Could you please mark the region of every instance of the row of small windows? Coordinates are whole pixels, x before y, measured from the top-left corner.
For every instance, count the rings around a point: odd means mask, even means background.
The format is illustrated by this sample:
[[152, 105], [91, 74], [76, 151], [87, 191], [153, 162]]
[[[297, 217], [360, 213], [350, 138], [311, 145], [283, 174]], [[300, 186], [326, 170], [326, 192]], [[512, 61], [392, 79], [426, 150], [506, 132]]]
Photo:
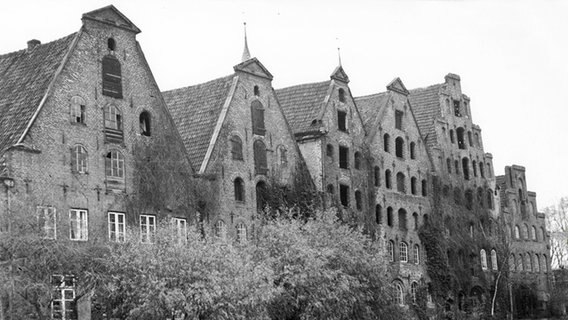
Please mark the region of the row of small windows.
[[[349, 148], [344, 146], [339, 145], [339, 167], [343, 169], [349, 169], [350, 161], [350, 157]], [[361, 153], [357, 151], [354, 154], [354, 168], [360, 171], [363, 167], [363, 158]], [[332, 144], [327, 144], [326, 149], [326, 156], [332, 163], [334, 160], [334, 148]]]
[[[539, 241], [546, 241], [545, 237], [546, 233], [544, 227], [541, 227], [539, 231], [536, 226], [529, 227], [527, 224], [523, 224], [521, 229], [518, 224], [514, 226], [514, 232], [513, 230], [514, 239], [520, 240], [522, 239], [526, 240]], [[510, 237], [511, 235], [511, 231], [508, 231]]]
[[[116, 150], [112, 150], [107, 153], [105, 157], [105, 172], [107, 177], [112, 178], [124, 179], [125, 162], [124, 157], [121, 152]], [[88, 172], [88, 155], [87, 151], [84, 147], [80, 145], [75, 145], [71, 150], [71, 164], [72, 172], [77, 173], [82, 173], [84, 174]]]
[[[346, 207], [350, 207], [350, 188], [348, 185], [340, 184], [339, 183], [340, 198], [340, 202], [342, 206]], [[363, 210], [363, 193], [359, 190], [355, 190], [355, 193], [354, 193], [356, 209], [360, 211]], [[326, 188], [327, 193], [333, 196], [335, 192], [333, 184], [328, 184]]]
[[[255, 170], [257, 174], [265, 174], [268, 170], [267, 156], [267, 152], [266, 146], [262, 140], [255, 140], [253, 144], [254, 159], [255, 165]], [[237, 135], [233, 135], [230, 139], [232, 160], [244, 160], [243, 153], [243, 146], [241, 138]], [[284, 146], [278, 146], [277, 150], [277, 154], [279, 161], [279, 165], [282, 167], [287, 167], [288, 163], [287, 150]]]
[[[459, 160], [454, 160], [453, 165], [453, 170], [455, 174], [460, 175], [460, 169], [462, 173], [463, 171], [464, 179], [470, 180], [470, 166], [469, 162], [470, 162], [468, 158], [464, 157], [461, 161], [461, 167]], [[488, 178], [492, 178], [491, 166], [488, 162], [485, 166], [483, 162], [478, 163], [473, 159], [471, 166], [472, 171], [474, 177], [478, 177], [478, 168], [479, 170], [479, 175], [481, 178], [485, 178], [485, 173], [484, 166], [488, 167], [487, 168], [487, 174]], [[452, 160], [449, 158], [446, 159], [446, 169], [449, 174], [453, 173], [452, 172]]]
[[[405, 295], [403, 285], [401, 281], [395, 280], [392, 284], [392, 300], [395, 305], [401, 306], [405, 306]], [[410, 296], [415, 304], [416, 303], [416, 299], [418, 287], [418, 282], [412, 281], [410, 288]], [[432, 302], [432, 298], [429, 292], [427, 294], [427, 300], [430, 304]]]
[[[408, 230], [407, 211], [403, 208], [398, 209], [398, 226], [399, 230], [404, 231]], [[378, 224], [384, 224], [382, 206], [378, 204], [375, 207], [375, 222]], [[389, 227], [394, 227], [394, 212], [393, 208], [389, 206], [386, 211], [386, 222]], [[412, 226], [413, 230], [418, 230], [419, 226], [419, 216], [415, 211], [412, 215]], [[424, 215], [423, 219], [423, 223], [427, 223], [427, 215]]]
[[[454, 203], [458, 205], [465, 205], [468, 209], [472, 210], [474, 203], [474, 195], [473, 191], [469, 189], [464, 192], [458, 187], [453, 188], [453, 195]], [[482, 207], [486, 207], [489, 209], [494, 209], [493, 192], [490, 188], [485, 191], [479, 186], [477, 189], [477, 200], [478, 204]], [[450, 186], [444, 185], [442, 189], [443, 196], [450, 197]]]
[[[407, 187], [406, 176], [401, 172], [396, 173], [396, 183], [397, 191], [403, 193], [407, 193]], [[418, 194], [418, 179], [415, 177], [411, 177], [410, 182], [410, 192], [413, 196]], [[385, 172], [385, 187], [388, 189], [392, 189], [392, 173], [388, 168]], [[374, 171], [374, 186], [380, 186], [380, 168], [375, 166]], [[428, 193], [427, 180], [422, 179], [420, 183], [421, 191], [421, 195], [426, 197]]]
[[498, 267], [497, 254], [496, 250], [494, 249], [491, 250], [490, 261], [488, 259], [485, 249], [481, 249], [480, 252], [480, 258], [481, 266], [482, 270], [488, 270], [489, 268], [489, 262], [490, 262], [490, 266], [492, 271], [498, 271]]
[[399, 243], [398, 250], [399, 251], [395, 252], [395, 243], [392, 239], [387, 242], [387, 254], [390, 262], [398, 261], [404, 263], [410, 262], [416, 264], [420, 264], [420, 247], [418, 244], [414, 244], [412, 248], [412, 261], [409, 261], [408, 243], [401, 241]]
[[517, 254], [519, 255], [511, 254], [509, 257], [509, 270], [512, 271], [521, 272], [525, 271], [526, 272], [545, 273], [549, 271], [548, 264], [548, 257], [544, 254], [541, 255], [537, 254], [525, 253], [527, 254]]
[[[457, 143], [459, 149], [463, 150], [467, 149], [466, 140], [467, 135], [467, 141], [470, 147], [481, 147], [478, 132], [473, 135], [471, 131], [465, 132], [465, 128], [460, 127], [455, 130], [455, 136], [454, 134], [454, 130], [452, 129], [449, 130], [449, 134], [450, 142], [453, 144]], [[443, 126], [442, 131], [445, 137], [446, 134], [446, 130]], [[474, 142], [474, 136], [475, 138], [475, 145]]]
[[[395, 153], [396, 157], [401, 158], [405, 158], [405, 142], [403, 138], [398, 136], [395, 140]], [[383, 139], [383, 149], [385, 152], [390, 153], [391, 148], [390, 147], [390, 135], [388, 134], [384, 134]], [[409, 146], [410, 159], [415, 159], [416, 157], [416, 144], [415, 142], [411, 142]]]

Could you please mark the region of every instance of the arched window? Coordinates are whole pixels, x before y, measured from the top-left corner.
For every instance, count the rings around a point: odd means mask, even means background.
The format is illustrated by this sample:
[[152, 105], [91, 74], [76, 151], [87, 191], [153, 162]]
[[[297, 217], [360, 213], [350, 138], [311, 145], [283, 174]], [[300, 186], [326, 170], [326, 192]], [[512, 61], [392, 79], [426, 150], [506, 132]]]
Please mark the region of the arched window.
[[540, 273], [540, 268], [539, 255], [537, 254], [536, 253], [533, 257], [533, 271], [537, 273]]
[[253, 145], [254, 147], [254, 154], [255, 170], [256, 174], [258, 174], [265, 175], [268, 171], [267, 159], [266, 152], [266, 147], [264, 143], [260, 140], [256, 140]]
[[235, 160], [243, 160], [242, 141], [240, 137], [236, 135], [233, 135], [230, 140], [231, 144], [231, 149], [232, 159]]
[[234, 195], [235, 201], [244, 202], [245, 200], [245, 194], [244, 181], [239, 177], [234, 180]]
[[428, 193], [428, 189], [427, 180], [425, 179], [424, 178], [421, 182], [421, 188], [422, 196], [426, 197]]
[[362, 200], [362, 195], [361, 191], [357, 190], [356, 189], [355, 194], [356, 206], [357, 210], [361, 211], [363, 207]]
[[529, 228], [527, 224], [524, 224], [523, 227], [523, 239], [528, 240], [529, 238]]
[[489, 209], [493, 209], [493, 193], [491, 189], [490, 188], [487, 192], [487, 205]]
[[334, 149], [333, 145], [329, 144], [327, 144], [326, 149], [326, 156], [332, 161], [333, 161], [334, 155]]
[[392, 188], [391, 176], [391, 172], [390, 170], [386, 170], [385, 173], [385, 182], [387, 190]]
[[226, 238], [226, 226], [223, 220], [218, 220], [215, 225], [215, 236], [221, 239], [225, 240]]
[[491, 166], [488, 162], [487, 164], [487, 175], [490, 179], [492, 176]]
[[532, 272], [532, 262], [531, 257], [529, 253], [528, 253], [524, 255], [524, 259], [525, 271], [530, 272]]
[[407, 230], [407, 214], [406, 210], [401, 208], [400, 210], [399, 208], [398, 215], [399, 229], [403, 231]]
[[116, 47], [116, 41], [112, 38], [108, 38], [107, 43], [107, 48], [112, 51], [115, 51]]
[[110, 129], [121, 131], [122, 131], [122, 117], [121, 112], [116, 106], [112, 105], [107, 105], [104, 110], [105, 110], [105, 128]]
[[487, 258], [486, 251], [483, 249], [481, 249], [480, 252], [480, 256], [481, 266], [482, 270], [487, 270], [488, 268], [487, 262]]
[[411, 287], [411, 295], [414, 303], [416, 303], [416, 299], [418, 284], [417, 282], [412, 282]]
[[410, 145], [410, 157], [411, 159], [415, 159], [415, 146], [416, 146], [415, 142], [411, 142]]
[[418, 217], [418, 215], [415, 211], [412, 216], [413, 216], [414, 230], [418, 230], [419, 226]]
[[401, 137], [397, 137], [395, 140], [395, 151], [396, 157], [403, 158], [404, 158], [404, 139]]
[[537, 239], [536, 232], [537, 234], [536, 227], [534, 226], [532, 226], [531, 231], [531, 240], [536, 241], [537, 241]]
[[146, 136], [151, 136], [151, 116], [149, 112], [145, 111], [144, 111], [140, 114], [139, 118], [140, 134]]
[[543, 227], [541, 227], [541, 241], [546, 241], [546, 235], [545, 228]]
[[389, 257], [389, 261], [392, 262], [394, 262], [394, 243], [391, 239], [387, 244], [387, 252]]
[[520, 239], [520, 229], [518, 225], [516, 225], [514, 231], [515, 229], [514, 233], [515, 235], [515, 239]]
[[462, 160], [462, 164], [464, 177], [467, 181], [468, 180], [470, 179], [469, 170], [469, 159], [464, 157]]
[[417, 192], [416, 187], [417, 187], [416, 185], [417, 181], [416, 177], [412, 177], [411, 180], [411, 193], [412, 195], [416, 195]]
[[258, 96], [257, 97], [261, 94], [260, 93], [258, 85], [255, 85], [253, 88], [253, 90], [254, 96]]
[[450, 173], [452, 173], [452, 168], [451, 161], [448, 157], [446, 160], [447, 169], [448, 173], [452, 174]]
[[420, 248], [418, 244], [415, 244], [414, 246], [413, 255], [413, 259], [415, 264], [420, 264]]
[[115, 98], [122, 99], [121, 68], [120, 62], [115, 56], [111, 55], [106, 55], [102, 60], [102, 73], [103, 77], [102, 90], [102, 94], [108, 96]]
[[380, 168], [377, 166], [375, 166], [374, 169], [374, 185], [375, 187], [379, 187], [380, 185]]
[[548, 272], [548, 259], [546, 255], [542, 255], [542, 256], [541, 265], [542, 263], [540, 270], [541, 268], [542, 272]]
[[481, 147], [480, 139], [479, 138], [479, 134], [477, 133], [475, 133], [475, 141], [477, 146], [480, 147]]
[[75, 145], [71, 150], [71, 164], [72, 172], [79, 173], [86, 173], [88, 169], [88, 154], [86, 150], [83, 146], [79, 145]]
[[459, 166], [459, 162], [458, 160], [454, 160], [455, 173], [459, 175], [460, 173]]
[[483, 179], [485, 177], [484, 173], [484, 169], [483, 164], [482, 162], [479, 162], [479, 167], [480, 175]]
[[390, 136], [388, 134], [384, 134], [383, 140], [384, 146], [384, 151], [386, 152], [390, 152]]
[[354, 157], [354, 165], [355, 169], [360, 170], [361, 168], [361, 153], [359, 152], [355, 152]]
[[451, 128], [450, 130], [450, 140], [452, 144], [455, 143], [454, 132]]
[[497, 254], [495, 249], [492, 249], [491, 252], [491, 262], [492, 270], [494, 271], [498, 271], [498, 267]]
[[264, 107], [263, 107], [261, 102], [257, 100], [254, 100], [251, 104], [252, 123], [253, 129], [253, 134], [264, 136], [266, 131], [265, 127], [264, 118]]
[[477, 163], [474, 159], [472, 162], [472, 166], [473, 172], [474, 177], [477, 177]]
[[114, 150], [109, 152], [108, 152], [105, 158], [105, 164], [106, 174], [107, 178], [115, 178], [124, 179], [124, 156], [118, 151]]
[[516, 271], [516, 261], [514, 253], [509, 256], [509, 262], [508, 260], [509, 266], [509, 271]]
[[383, 223], [382, 212], [382, 208], [381, 206], [377, 204], [375, 208], [375, 216], [376, 222], [377, 224], [381, 224]]
[[404, 293], [402, 285], [398, 281], [393, 284], [393, 301], [395, 305], [403, 306], [404, 304]]
[[345, 93], [344, 89], [340, 88], [338, 91], [338, 98], [340, 102], [345, 103], [346, 99], [345, 97]]
[[236, 241], [240, 243], [242, 243], [246, 242], [247, 238], [247, 230], [246, 226], [242, 223], [238, 223], [236, 227], [237, 235]]
[[84, 100], [81, 97], [75, 96], [70, 99], [70, 121], [73, 123], [78, 123], [85, 124], [85, 115], [86, 109]]
[[524, 271], [525, 269], [525, 262], [524, 258], [522, 254], [519, 254], [517, 262], [518, 263], [517, 268], [518, 271]]
[[400, 262], [404, 262], [404, 263], [408, 262], [408, 245], [404, 242], [401, 241], [399, 244], [399, 258]]
[[398, 172], [396, 177], [397, 179], [397, 191], [403, 193], [407, 192], [406, 191], [405, 187], [405, 177], [403, 173], [402, 172]]
[[392, 207], [388, 207], [387, 210], [387, 225], [390, 227], [394, 226], [393, 225], [393, 211]]
[[472, 133], [471, 131], [468, 131], [468, 141], [470, 146], [472, 147], [474, 146], [473, 142]]
[[458, 148], [461, 149], [466, 149], [466, 144], [464, 138], [464, 129], [460, 127], [456, 130], [457, 136]]

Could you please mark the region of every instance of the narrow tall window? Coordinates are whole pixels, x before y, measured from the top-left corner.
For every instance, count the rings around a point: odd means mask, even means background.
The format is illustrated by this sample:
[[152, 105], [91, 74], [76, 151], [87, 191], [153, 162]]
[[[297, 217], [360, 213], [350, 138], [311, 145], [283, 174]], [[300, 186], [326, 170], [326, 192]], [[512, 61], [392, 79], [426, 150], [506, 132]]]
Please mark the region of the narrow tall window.
[[252, 122], [253, 128], [253, 134], [264, 136], [266, 131], [265, 127], [264, 114], [264, 108], [260, 101], [256, 100], [251, 103]]
[[393, 293], [393, 301], [395, 305], [403, 306], [404, 304], [404, 292], [401, 284], [397, 282], [394, 284]]
[[404, 174], [402, 172], [398, 172], [396, 176], [397, 180], [397, 191], [402, 193], [406, 193], [406, 183]]
[[411, 159], [415, 159], [416, 158], [415, 151], [415, 146], [416, 146], [415, 142], [411, 142], [410, 145], [410, 157]]
[[109, 50], [114, 51], [115, 51], [116, 47], [116, 41], [112, 38], [108, 38], [107, 42], [107, 46]]
[[244, 223], [240, 223], [236, 225], [237, 236], [236, 241], [240, 243], [242, 243], [246, 242], [247, 238], [247, 230], [246, 225], [242, 224]]
[[453, 101], [454, 107], [454, 115], [457, 117], [461, 117], [462, 115], [462, 113], [460, 107], [460, 101], [455, 100]]
[[288, 164], [287, 151], [285, 147], [281, 146], [279, 149], [279, 155], [280, 167], [282, 167], [283, 168], [288, 166]]
[[417, 179], [414, 177], [412, 177], [411, 180], [411, 193], [412, 195], [416, 195], [417, 193], [417, 189], [416, 191], [417, 187], [416, 185], [417, 183]]
[[113, 178], [124, 179], [124, 158], [122, 154], [118, 151], [114, 150], [107, 153], [105, 158], [106, 178]]
[[342, 146], [340, 146], [339, 149], [339, 167], [343, 169], [348, 169], [349, 167], [349, 148]]
[[383, 223], [382, 212], [382, 208], [381, 206], [377, 204], [375, 208], [375, 219], [377, 224], [381, 224]]
[[156, 230], [156, 217], [152, 215], [140, 215], [140, 230], [141, 242], [144, 243], [153, 243]]
[[484, 169], [483, 162], [479, 162], [479, 167], [480, 175], [483, 179], [485, 177], [484, 173]]
[[532, 226], [531, 231], [531, 240], [536, 241], [537, 241], [536, 233], [537, 233], [536, 231], [536, 227], [534, 226]]
[[391, 171], [390, 170], [386, 170], [385, 173], [385, 184], [387, 189], [391, 189], [392, 187], [391, 175]]
[[266, 148], [265, 144], [260, 140], [256, 140], [253, 145], [254, 147], [254, 155], [255, 169], [255, 173], [258, 175], [266, 175], [268, 171]]
[[226, 226], [223, 220], [220, 220], [216, 222], [215, 227], [215, 236], [223, 240], [226, 240], [227, 230], [226, 231]]
[[374, 185], [375, 187], [379, 187], [380, 185], [380, 168], [377, 166], [375, 166], [374, 169]]
[[386, 133], [383, 137], [383, 143], [384, 151], [386, 152], [390, 152], [390, 136], [387, 134]]
[[340, 88], [338, 91], [338, 98], [340, 102], [344, 103], [346, 102], [345, 93], [344, 89]]
[[75, 283], [75, 279], [73, 275], [51, 275], [52, 296], [53, 298], [51, 302], [51, 315], [50, 319], [76, 319], [75, 314], [76, 306]]
[[428, 186], [426, 178], [425, 180], [424, 178], [421, 182], [421, 186], [422, 196], [426, 197], [428, 194]]
[[414, 230], [418, 230], [419, 226], [419, 220], [418, 215], [415, 211], [413, 214], [413, 218]]
[[403, 124], [402, 126], [403, 118], [403, 112], [399, 110], [396, 110], [395, 113], [395, 128], [401, 130], [402, 130]]
[[518, 225], [517, 226], [516, 224], [514, 233], [515, 235], [515, 239], [520, 239], [520, 229]]
[[389, 260], [390, 262], [394, 262], [394, 243], [391, 239], [387, 244], [387, 251], [389, 256]]
[[537, 273], [541, 272], [540, 271], [539, 259], [539, 255], [537, 254], [536, 253], [533, 257], [533, 271]]
[[72, 172], [79, 173], [87, 173], [88, 165], [87, 158], [88, 160], [88, 155], [86, 150], [83, 146], [79, 145], [75, 145], [71, 150], [71, 162]]
[[240, 137], [236, 135], [233, 135], [230, 140], [231, 144], [231, 149], [232, 159], [235, 160], [243, 160], [242, 141]]
[[399, 247], [399, 261], [404, 263], [408, 262], [408, 245], [404, 242], [400, 242]]
[[356, 206], [357, 210], [361, 211], [363, 208], [363, 204], [362, 195], [361, 191], [357, 190], [356, 192], [355, 190], [355, 194]]
[[332, 161], [333, 161], [334, 155], [334, 149], [333, 145], [329, 144], [327, 144], [326, 149], [326, 156]]
[[451, 175], [452, 171], [452, 166], [451, 161], [448, 157], [446, 160], [447, 169], [448, 173], [450, 173]]
[[125, 213], [109, 212], [108, 215], [108, 223], [109, 239], [110, 241], [123, 242], [125, 241]]
[[480, 250], [480, 254], [481, 266], [482, 270], [487, 270], [488, 268], [487, 262], [487, 258], [486, 251], [483, 249]]
[[88, 213], [86, 210], [72, 209], [69, 211], [70, 231], [70, 240], [83, 241], [88, 241]]
[[404, 158], [404, 139], [401, 137], [397, 137], [395, 140], [395, 151], [396, 157], [400, 158]]
[[338, 110], [337, 112], [338, 124], [338, 130], [345, 132], [347, 132], [347, 113], [343, 111]]
[[404, 231], [408, 230], [407, 229], [407, 214], [406, 210], [402, 209], [399, 209], [398, 214], [399, 230]]
[[473, 173], [474, 177], [477, 177], [477, 164], [475, 160], [472, 161], [472, 165]]
[[260, 94], [259, 88], [258, 85], [256, 85], [253, 87], [253, 91], [254, 95], [258, 97]]
[[387, 210], [387, 225], [390, 227], [394, 226], [393, 225], [393, 209], [392, 207], [388, 207]]
[[468, 141], [470, 146], [473, 147], [474, 147], [472, 133], [471, 131], [468, 131]]
[[46, 206], [38, 206], [36, 209], [36, 213], [40, 230], [41, 237], [47, 239], [56, 239], [56, 210], [54, 207]]
[[413, 302], [416, 303], [416, 299], [418, 283], [416, 282], [412, 282], [411, 287], [411, 294]]
[[491, 266], [493, 271], [498, 271], [498, 267], [497, 254], [495, 249], [492, 249], [491, 252]]
[[139, 118], [140, 134], [146, 136], [151, 136], [151, 117], [149, 112], [145, 111], [140, 114]]
[[73, 123], [78, 123], [85, 124], [85, 115], [86, 109], [84, 100], [81, 97], [75, 96], [71, 98], [70, 113], [70, 121]]
[[466, 145], [464, 137], [465, 133], [465, 130], [461, 127], [456, 130], [457, 136], [458, 148], [461, 149], [466, 149]]
[[122, 99], [122, 86], [121, 67], [120, 63], [118, 59], [112, 55], [106, 55], [102, 60], [102, 73], [103, 77], [102, 94], [108, 96], [115, 98]]
[[235, 201], [242, 202], [246, 201], [245, 200], [245, 194], [244, 181], [239, 177], [234, 180], [234, 193]]
[[361, 157], [361, 153], [359, 152], [355, 152], [354, 157], [354, 165], [355, 169], [360, 170], [361, 168], [361, 163], [362, 161]]
[[469, 168], [469, 159], [464, 157], [462, 160], [463, 173], [465, 181], [470, 179]]
[[180, 244], [185, 244], [187, 241], [187, 220], [182, 218], [173, 218], [172, 222], [173, 224], [174, 230], [176, 234], [177, 242]]
[[418, 265], [419, 263], [420, 265], [420, 248], [418, 244], [415, 244], [413, 253], [414, 263]]
[[452, 144], [455, 143], [454, 132], [451, 128], [450, 130], [450, 140]]
[[341, 184], [340, 185], [340, 199], [341, 203], [344, 207], [348, 207], [349, 205], [349, 186]]
[[104, 108], [105, 140], [109, 142], [120, 143], [123, 141], [123, 130], [122, 115], [120, 110], [116, 106], [108, 105]]

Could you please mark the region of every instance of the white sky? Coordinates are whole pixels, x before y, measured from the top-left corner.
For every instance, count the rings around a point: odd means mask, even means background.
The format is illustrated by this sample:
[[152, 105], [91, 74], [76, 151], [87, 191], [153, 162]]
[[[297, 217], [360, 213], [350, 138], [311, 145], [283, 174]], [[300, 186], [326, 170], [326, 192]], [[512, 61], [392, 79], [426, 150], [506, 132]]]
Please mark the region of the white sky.
[[[351, 78], [350, 87], [355, 96], [385, 91], [385, 87], [394, 77], [400, 77], [409, 89], [443, 82], [444, 75], [450, 72], [461, 75], [463, 92], [470, 97], [474, 122], [482, 127], [485, 151], [493, 154], [496, 173], [503, 174], [505, 165], [518, 164], [527, 167], [528, 189], [536, 192], [539, 209], [552, 204], [563, 196], [568, 196], [568, 125], [568, 107], [565, 96], [568, 86], [568, 1], [308, 1], [295, 0], [281, 1], [137, 1], [116, 1], [112, 3], [143, 31], [137, 36], [161, 90], [197, 84], [232, 73], [234, 65], [240, 62], [243, 46], [242, 21], [247, 20], [249, 46], [252, 56], [256, 56], [274, 75], [273, 87], [278, 88], [307, 82], [326, 81], [337, 64], [337, 46], [341, 47], [343, 67]], [[109, 4], [108, 0], [64, 1], [41, 1], [19, 0], [2, 5], [0, 13], [1, 54], [21, 49], [33, 38], [48, 42], [77, 31], [81, 24], [81, 14]]]

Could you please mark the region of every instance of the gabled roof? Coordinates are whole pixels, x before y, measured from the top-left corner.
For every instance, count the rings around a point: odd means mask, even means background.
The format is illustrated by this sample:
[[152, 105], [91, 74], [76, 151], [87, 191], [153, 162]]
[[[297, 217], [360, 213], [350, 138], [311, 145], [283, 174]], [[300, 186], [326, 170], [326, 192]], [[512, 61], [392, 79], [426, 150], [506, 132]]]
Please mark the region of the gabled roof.
[[276, 90], [277, 96], [283, 111], [289, 123], [294, 134], [309, 132], [319, 129], [321, 123], [317, 121], [322, 117], [322, 109], [332, 81], [324, 81], [324, 82], [304, 84], [289, 87]]
[[142, 31], [135, 25], [123, 14], [117, 9], [112, 5], [110, 5], [105, 7], [91, 11], [82, 15], [82, 19], [88, 19], [93, 20], [116, 27], [128, 30], [133, 32], [137, 34]]
[[388, 102], [390, 97], [389, 92], [384, 92], [355, 98], [355, 101], [362, 118], [365, 128], [366, 132], [370, 135], [374, 132], [373, 129], [377, 126], [378, 120]]
[[223, 106], [229, 94], [235, 75], [225, 76], [205, 83], [164, 92], [162, 94], [186, 148], [191, 162], [196, 168], [200, 168], [205, 157]]
[[272, 74], [267, 70], [257, 58], [252, 58], [238, 64], [233, 67], [235, 71], [239, 71], [247, 73], [268, 79], [268, 80], [272, 80], [273, 78]]
[[403, 94], [403, 95], [407, 96], [409, 95], [409, 91], [406, 88], [404, 84], [401, 79], [397, 77], [393, 80], [387, 85], [387, 89], [390, 90]]
[[43, 100], [47, 93], [48, 89], [72, 44], [76, 35], [75, 33], [66, 37], [44, 44], [39, 44], [32, 48], [6, 54], [0, 56], [0, 114], [0, 153], [16, 144], [31, 123]]
[[435, 132], [435, 120], [441, 115], [440, 102], [440, 98], [439, 94], [442, 84], [437, 84], [425, 88], [411, 89], [409, 98], [414, 115], [419, 127], [420, 133], [428, 146], [434, 146], [437, 142], [437, 136]]
[[349, 82], [349, 78], [345, 71], [344, 70], [341, 65], [337, 67], [336, 68], [331, 75], [330, 78], [336, 80], [347, 83]]

